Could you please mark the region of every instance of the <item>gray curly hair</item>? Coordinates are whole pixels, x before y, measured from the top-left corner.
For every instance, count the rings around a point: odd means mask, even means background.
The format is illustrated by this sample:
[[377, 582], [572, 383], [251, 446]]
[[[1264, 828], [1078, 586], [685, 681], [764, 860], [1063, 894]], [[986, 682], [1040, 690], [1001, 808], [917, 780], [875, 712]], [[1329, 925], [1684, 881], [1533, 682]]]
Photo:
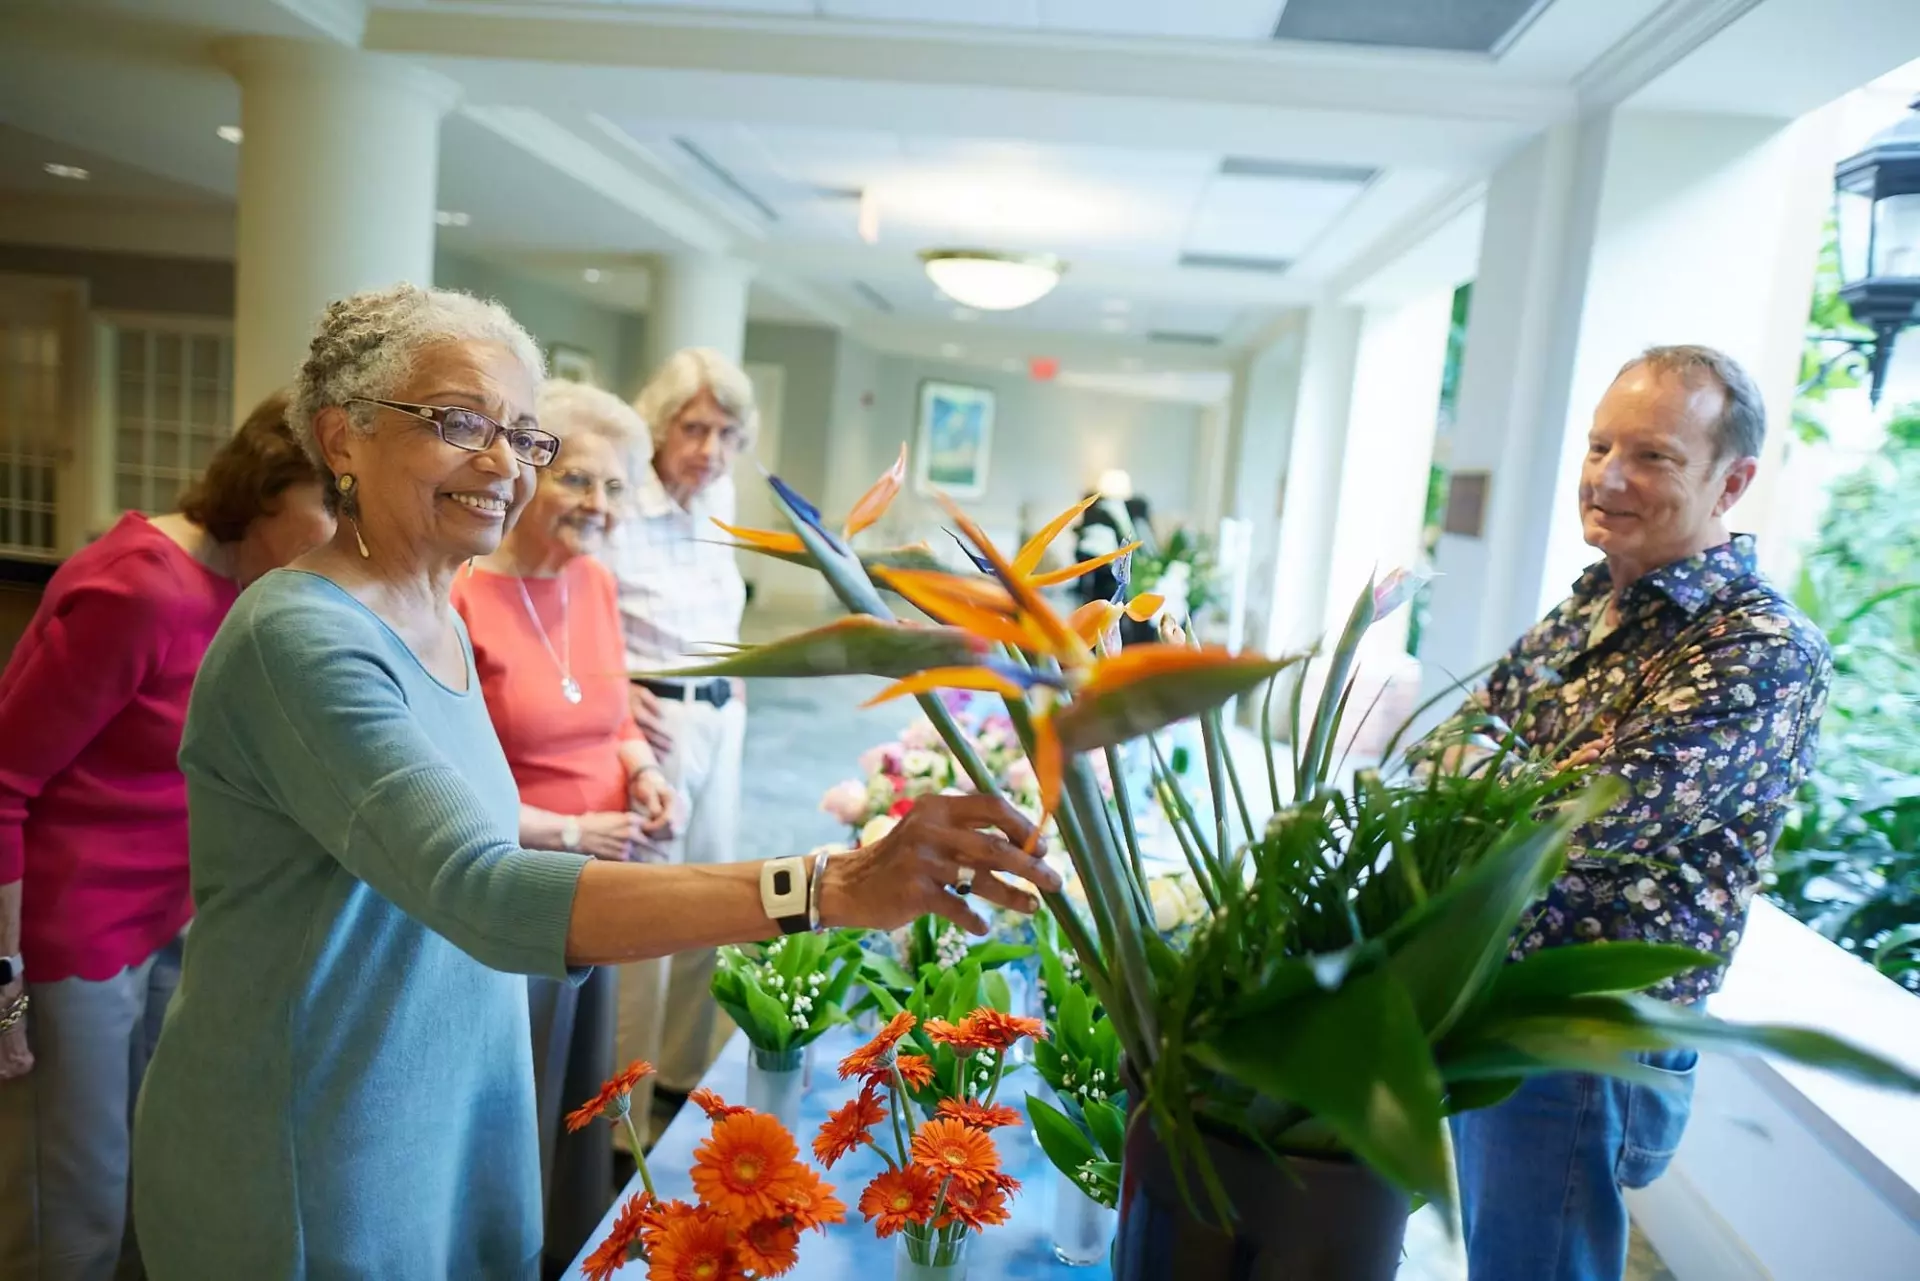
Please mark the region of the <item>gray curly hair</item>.
[[721, 408], [736, 420], [749, 447], [758, 435], [759, 417], [752, 383], [740, 367], [714, 348], [692, 347], [674, 352], [657, 370], [641, 392], [635, 404], [636, 411], [649, 426], [655, 445], [661, 442], [674, 419], [702, 390], [710, 391]]
[[322, 314], [305, 361], [296, 380], [287, 420], [301, 446], [324, 476], [328, 510], [337, 510], [340, 492], [315, 436], [315, 419], [326, 407], [344, 407], [357, 431], [370, 432], [375, 408], [355, 399], [391, 399], [410, 376], [420, 350], [444, 342], [479, 341], [497, 343], [515, 354], [537, 383], [544, 378], [545, 362], [538, 345], [501, 305], [462, 292], [403, 284], [362, 292], [331, 303]]

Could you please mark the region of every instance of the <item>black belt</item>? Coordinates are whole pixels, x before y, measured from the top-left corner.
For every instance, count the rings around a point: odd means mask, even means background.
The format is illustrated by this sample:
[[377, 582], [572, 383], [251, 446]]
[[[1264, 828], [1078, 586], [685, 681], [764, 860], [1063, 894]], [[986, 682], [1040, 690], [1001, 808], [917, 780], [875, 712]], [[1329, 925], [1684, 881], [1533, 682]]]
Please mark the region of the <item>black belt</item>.
[[732, 698], [732, 682], [725, 678], [715, 678], [704, 682], [690, 683], [639, 678], [633, 682], [662, 698], [677, 702], [690, 701], [707, 702], [717, 709], [724, 708]]

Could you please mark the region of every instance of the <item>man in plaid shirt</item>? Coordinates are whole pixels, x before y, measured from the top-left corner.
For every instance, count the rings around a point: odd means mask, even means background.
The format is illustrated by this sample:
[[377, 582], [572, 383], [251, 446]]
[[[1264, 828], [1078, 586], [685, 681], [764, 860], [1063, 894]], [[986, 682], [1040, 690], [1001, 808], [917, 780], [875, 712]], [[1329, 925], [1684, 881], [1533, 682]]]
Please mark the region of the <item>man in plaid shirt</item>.
[[[633, 501], [604, 556], [617, 577], [629, 672], [659, 672], [695, 663], [715, 642], [737, 642], [746, 593], [734, 556], [711, 522], [735, 520], [735, 492], [729, 469], [756, 432], [758, 416], [751, 383], [739, 367], [712, 348], [688, 348], [671, 355], [642, 391], [635, 408], [649, 425], [654, 443], [651, 465], [634, 467]], [[684, 825], [654, 856], [692, 863], [729, 862], [735, 858], [745, 720], [744, 686], [741, 682], [637, 679], [630, 684], [633, 717], [660, 757], [667, 776], [688, 802]], [[712, 1061], [716, 1014], [709, 990], [715, 955], [710, 950], [622, 966], [619, 985], [618, 1062], [646, 1058], [656, 1063], [661, 1094], [681, 1097], [697, 1085]], [[647, 1116], [652, 1078], [642, 1086], [635, 1104]]]

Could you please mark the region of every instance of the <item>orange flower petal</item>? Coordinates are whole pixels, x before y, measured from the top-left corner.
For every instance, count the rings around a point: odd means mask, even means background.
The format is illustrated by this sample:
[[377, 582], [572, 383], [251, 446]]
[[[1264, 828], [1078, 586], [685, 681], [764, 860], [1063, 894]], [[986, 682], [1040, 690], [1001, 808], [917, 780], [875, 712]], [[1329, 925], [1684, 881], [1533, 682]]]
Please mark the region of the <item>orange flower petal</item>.
[[1037, 716], [1032, 719], [1033, 747], [1031, 762], [1039, 788], [1042, 811], [1040, 820], [1028, 842], [1027, 852], [1032, 852], [1041, 830], [1058, 807], [1063, 786], [1064, 764], [1062, 744], [1048, 716]]
[[1099, 500], [1100, 495], [1096, 493], [1063, 511], [1024, 544], [1017, 552], [1012, 562], [1013, 570], [1024, 576], [1030, 576], [1044, 557], [1046, 551], [1065, 529]]
[[896, 1233], [909, 1224], [924, 1224], [931, 1220], [938, 1198], [939, 1182], [931, 1173], [915, 1166], [881, 1172], [864, 1190], [859, 1201], [859, 1210], [867, 1220], [874, 1222], [876, 1235], [883, 1239]]
[[1153, 593], [1142, 593], [1131, 601], [1125, 609], [1126, 616], [1136, 622], [1147, 622], [1162, 608], [1165, 603], [1164, 597]]
[[1062, 569], [1030, 577], [1027, 583], [1036, 588], [1042, 588], [1072, 581], [1086, 574], [1111, 563], [1139, 548], [1142, 543], [1135, 541], [1104, 555], [1080, 562]]
[[988, 1134], [953, 1118], [936, 1118], [922, 1123], [911, 1141], [911, 1154], [915, 1165], [951, 1179], [957, 1184], [970, 1189], [990, 1185], [1000, 1168], [998, 1150]]
[[1081, 640], [1091, 647], [1116, 623], [1124, 611], [1121, 607], [1105, 600], [1094, 600], [1086, 603], [1076, 609], [1068, 619], [1068, 625]]
[[934, 572], [876, 569], [875, 574], [884, 583], [937, 621], [963, 628], [987, 639], [1024, 647], [1033, 644], [1031, 635], [1012, 617], [1012, 599], [988, 580], [973, 580], [998, 597], [997, 601], [991, 596], [982, 599], [976, 592], [959, 586], [964, 580]]
[[1092, 659], [1087, 648], [1030, 584], [1013, 570], [998, 550], [972, 520], [948, 497], [941, 495], [941, 504], [982, 557], [992, 565], [1001, 583], [1013, 598], [1023, 617], [1030, 620], [1045, 643], [1045, 647], [1066, 666], [1084, 666]]
[[713, 523], [734, 538], [747, 546], [768, 551], [792, 554], [805, 552], [804, 544], [796, 534], [739, 527], [714, 519]]
[[903, 485], [906, 476], [907, 448], [903, 441], [897, 460], [854, 505], [846, 520], [843, 532], [849, 537], [869, 527], [883, 515]]
[[1267, 661], [1260, 655], [1236, 655], [1219, 645], [1196, 648], [1158, 643], [1130, 647], [1100, 661], [1078, 691], [1082, 694], [1096, 694], [1110, 692], [1147, 677], [1177, 672], [1205, 670], [1221, 666], [1256, 665]]
[[1022, 692], [1017, 682], [987, 667], [969, 667], [932, 668], [896, 682], [860, 705], [868, 708], [905, 695], [914, 695], [952, 688], [976, 690], [1001, 694], [1010, 698], [1019, 698]]

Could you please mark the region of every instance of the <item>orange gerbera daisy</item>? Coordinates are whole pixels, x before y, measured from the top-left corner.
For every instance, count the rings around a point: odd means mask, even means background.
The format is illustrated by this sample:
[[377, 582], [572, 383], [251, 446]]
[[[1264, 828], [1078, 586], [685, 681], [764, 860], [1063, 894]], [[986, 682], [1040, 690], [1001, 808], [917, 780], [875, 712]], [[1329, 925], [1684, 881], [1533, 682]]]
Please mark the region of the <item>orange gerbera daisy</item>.
[[779, 1210], [796, 1228], [804, 1230], [821, 1230], [827, 1225], [846, 1221], [847, 1206], [833, 1195], [833, 1185], [825, 1184], [814, 1171], [803, 1163], [795, 1162], [781, 1177], [773, 1194]]
[[990, 1007], [981, 1007], [967, 1016], [962, 1025], [967, 1031], [972, 1040], [986, 1048], [1005, 1051], [1022, 1038], [1046, 1039], [1047, 1030], [1043, 1020], [1012, 1015]]
[[814, 1154], [824, 1167], [830, 1168], [850, 1152], [869, 1141], [872, 1127], [886, 1121], [887, 1107], [877, 1082], [870, 1080], [855, 1098], [831, 1113], [813, 1143]]
[[742, 1265], [759, 1279], [782, 1276], [797, 1265], [799, 1229], [778, 1218], [768, 1218], [756, 1222], [743, 1231], [735, 1234], [734, 1245]]
[[627, 1111], [629, 1094], [639, 1082], [655, 1070], [650, 1063], [642, 1060], [636, 1060], [625, 1069], [605, 1081], [596, 1095], [566, 1117], [565, 1124], [569, 1131], [581, 1130], [602, 1115], [621, 1116]]
[[691, 1207], [688, 1213], [674, 1215], [649, 1237], [649, 1281], [745, 1281], [745, 1275], [739, 1254], [729, 1240], [731, 1234], [725, 1218], [705, 1207]]
[[943, 1212], [935, 1224], [938, 1229], [957, 1223], [975, 1231], [1005, 1223], [1010, 1216], [1006, 1193], [994, 1182], [978, 1189], [966, 1187], [956, 1178], [947, 1189]]
[[922, 1124], [911, 1141], [912, 1162], [938, 1174], [951, 1176], [955, 1184], [972, 1188], [991, 1181], [992, 1175], [999, 1170], [998, 1152], [992, 1139], [985, 1133], [958, 1120], [947, 1118], [935, 1118]]
[[607, 1237], [583, 1262], [584, 1273], [592, 1281], [605, 1281], [633, 1258], [633, 1247], [641, 1242], [643, 1234], [651, 1224], [650, 1199], [646, 1193], [640, 1193], [631, 1197], [623, 1204]]
[[868, 1043], [847, 1056], [840, 1064], [839, 1074], [842, 1079], [868, 1074], [882, 1065], [900, 1041], [916, 1024], [915, 1015], [903, 1010], [893, 1016], [889, 1023]]
[[934, 1084], [935, 1072], [931, 1060], [928, 1056], [916, 1054], [903, 1054], [896, 1057], [894, 1066], [909, 1089], [924, 1089]]
[[933, 1042], [951, 1047], [956, 1053], [964, 1055], [980, 1049], [988, 1048], [988, 1043], [976, 1034], [973, 1017], [970, 1015], [957, 1025], [941, 1019], [928, 1019], [923, 1028]]
[[745, 1223], [775, 1214], [778, 1208], [774, 1194], [796, 1164], [798, 1150], [794, 1140], [776, 1118], [762, 1113], [750, 1112], [714, 1121], [710, 1136], [698, 1146], [691, 1180], [703, 1204]]
[[716, 1120], [729, 1116], [744, 1114], [753, 1110], [747, 1107], [727, 1104], [716, 1092], [705, 1087], [699, 1087], [690, 1092], [688, 1100], [700, 1108], [709, 1119]]
[[940, 1101], [936, 1110], [939, 1116], [952, 1118], [982, 1130], [1016, 1126], [1022, 1123], [1022, 1115], [1017, 1110], [1006, 1105], [997, 1104], [989, 1106], [975, 1103], [962, 1099], [947, 1098]]
[[910, 1224], [926, 1224], [932, 1216], [938, 1196], [939, 1182], [933, 1174], [916, 1166], [887, 1170], [876, 1177], [864, 1190], [859, 1201], [859, 1209], [866, 1219], [875, 1223], [876, 1235], [883, 1240]]

